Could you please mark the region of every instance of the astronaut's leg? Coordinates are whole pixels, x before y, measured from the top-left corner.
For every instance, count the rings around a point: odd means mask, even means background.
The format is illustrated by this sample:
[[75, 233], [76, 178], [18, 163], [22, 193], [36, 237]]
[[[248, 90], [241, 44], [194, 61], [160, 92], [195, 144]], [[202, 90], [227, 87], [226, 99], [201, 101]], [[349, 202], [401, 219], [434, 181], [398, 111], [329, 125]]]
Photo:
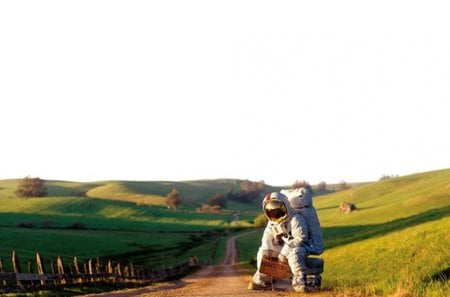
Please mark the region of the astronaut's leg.
[[257, 270], [253, 276], [252, 278], [252, 282], [250, 283], [248, 288], [252, 290], [267, 289], [271, 289], [272, 277], [269, 275], [262, 273], [259, 272], [259, 271], [261, 264], [264, 250], [269, 249], [275, 250], [278, 253], [281, 248], [282, 247], [277, 247], [271, 246], [269, 247], [260, 247], [257, 253]]
[[304, 247], [298, 247], [290, 250], [288, 257], [288, 261], [291, 271], [293, 275], [292, 285], [295, 291], [300, 292], [306, 292], [306, 267], [305, 260], [308, 255], [308, 253]]

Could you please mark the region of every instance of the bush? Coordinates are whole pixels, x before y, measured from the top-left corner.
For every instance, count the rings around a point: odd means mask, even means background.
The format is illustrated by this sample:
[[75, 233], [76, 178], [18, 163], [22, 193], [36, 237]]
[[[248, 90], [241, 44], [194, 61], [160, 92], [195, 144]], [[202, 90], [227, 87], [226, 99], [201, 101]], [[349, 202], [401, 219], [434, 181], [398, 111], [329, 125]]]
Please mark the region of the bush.
[[267, 217], [263, 214], [261, 214], [257, 216], [254, 221], [254, 226], [257, 227], [265, 227], [267, 225], [268, 221]]
[[52, 227], [53, 221], [52, 219], [44, 219], [42, 222], [42, 228], [50, 229]]
[[215, 194], [214, 196], [207, 200], [207, 201], [205, 204], [212, 206], [216, 206], [215, 205], [219, 206], [219, 208], [224, 208], [226, 205], [225, 200], [225, 196], [222, 194]]
[[33, 224], [30, 222], [21, 222], [17, 224], [17, 227], [22, 228], [33, 228]]
[[167, 194], [166, 199], [166, 204], [169, 209], [175, 209], [179, 206], [178, 205], [182, 203], [182, 199], [180, 194], [174, 187], [171, 192]]
[[73, 224], [68, 227], [68, 228], [76, 230], [84, 230], [88, 228], [82, 223], [80, 222], [74, 222]]
[[220, 206], [218, 205], [214, 205], [204, 204], [199, 208], [197, 208], [197, 212], [202, 213], [220, 213]]

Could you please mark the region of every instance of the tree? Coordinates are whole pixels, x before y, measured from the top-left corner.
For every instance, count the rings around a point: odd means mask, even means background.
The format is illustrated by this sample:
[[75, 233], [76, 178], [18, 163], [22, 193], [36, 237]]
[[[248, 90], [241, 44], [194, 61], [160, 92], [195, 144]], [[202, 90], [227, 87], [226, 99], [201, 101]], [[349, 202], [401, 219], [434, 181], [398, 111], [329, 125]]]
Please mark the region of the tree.
[[317, 186], [317, 190], [320, 192], [323, 192], [327, 190], [327, 185], [325, 181], [321, 181]]
[[45, 185], [44, 181], [37, 177], [38, 178], [32, 178], [28, 176], [26, 177], [20, 181], [16, 189], [15, 193], [17, 197], [25, 198], [36, 197], [44, 197], [48, 195], [46, 186]]
[[166, 203], [168, 208], [172, 209], [176, 209], [179, 204], [181, 204], [182, 201], [181, 196], [178, 191], [174, 188], [171, 192], [167, 194], [166, 199]]
[[387, 175], [384, 174], [383, 176], [379, 178], [380, 181], [384, 180], [391, 179], [391, 176]]
[[311, 186], [307, 181], [303, 180], [298, 180], [294, 182], [294, 184], [290, 187], [293, 189], [304, 188], [309, 191], [310, 191], [311, 194], [314, 194]]
[[351, 185], [350, 185], [346, 182], [343, 180], [341, 181], [340, 181], [338, 186], [338, 190], [346, 190], [351, 188]]
[[379, 179], [380, 181], [394, 178], [398, 177], [398, 173], [397, 175], [387, 175], [385, 174]]
[[234, 194], [232, 189], [229, 190], [226, 196], [226, 200], [227, 199], [243, 203], [251, 203], [259, 198], [264, 191], [265, 189], [265, 183], [264, 181], [254, 182], [247, 180], [246, 180], [241, 183], [240, 188], [240, 192]]
[[253, 192], [263, 192], [265, 188], [265, 182], [262, 180], [258, 182], [254, 182], [247, 180], [246, 180], [241, 183], [240, 188], [242, 192], [248, 192], [246, 193]]
[[209, 198], [205, 204], [211, 205], [212, 206], [217, 205], [221, 208], [222, 208], [226, 206], [225, 200], [225, 196], [222, 194], [215, 194], [213, 197]]

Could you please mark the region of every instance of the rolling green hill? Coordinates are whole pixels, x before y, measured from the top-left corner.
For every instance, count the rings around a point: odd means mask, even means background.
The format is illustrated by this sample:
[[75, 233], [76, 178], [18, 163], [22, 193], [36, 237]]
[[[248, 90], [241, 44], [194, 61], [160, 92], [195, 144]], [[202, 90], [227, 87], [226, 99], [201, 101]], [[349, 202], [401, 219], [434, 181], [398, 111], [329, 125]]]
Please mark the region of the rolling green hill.
[[[175, 182], [167, 181], [102, 181], [90, 183], [85, 183], [62, 181], [46, 181], [49, 197], [84, 197], [131, 202], [152, 205], [164, 205], [164, 198], [174, 187], [178, 190], [182, 196], [184, 208], [194, 207], [199, 205], [215, 194], [224, 194], [230, 189], [238, 190], [241, 180], [224, 179], [222, 180], [206, 180]], [[0, 181], [0, 198], [5, 197], [15, 197], [14, 191], [17, 185], [20, 180], [6, 180]]]
[[[44, 259], [53, 259], [59, 255], [69, 262], [74, 255], [82, 260], [97, 257], [128, 261], [149, 267], [180, 262], [189, 256], [196, 255], [206, 261], [216, 261], [220, 254], [218, 250], [228, 230], [250, 228], [255, 217], [261, 213], [260, 203], [246, 204], [231, 202], [227, 203], [227, 209], [215, 214], [198, 213], [195, 209], [215, 194], [224, 194], [230, 189], [238, 190], [241, 181], [228, 179], [176, 182], [105, 181], [86, 183], [59, 181], [46, 181], [50, 197], [25, 199], [15, 197], [14, 193], [18, 180], [0, 180], [0, 257], [4, 260], [7, 270], [11, 251], [16, 249], [23, 263], [33, 260], [36, 252], [40, 252]], [[323, 275], [323, 287], [334, 294], [353, 296], [387, 295], [398, 296], [443, 296], [449, 291], [450, 247], [450, 169], [445, 169], [357, 185], [347, 190], [314, 197], [314, 203], [321, 221], [327, 249], [322, 256], [325, 261], [325, 271]], [[261, 235], [259, 231], [238, 240], [242, 263], [248, 263], [256, 254]], [[184, 203], [176, 210], [169, 210], [164, 205], [164, 196], [175, 187], [181, 194]], [[354, 203], [358, 210], [349, 214], [343, 214], [338, 211], [339, 204], [344, 201]], [[233, 216], [238, 210], [242, 219], [236, 224]], [[278, 187], [267, 186], [266, 191], [278, 190]]]
[[[368, 295], [419, 296], [445, 296], [449, 293], [450, 252], [450, 170], [441, 170], [380, 181], [324, 196], [315, 197], [314, 201], [323, 229], [326, 250], [322, 256], [325, 261], [325, 270], [323, 274], [323, 285], [327, 290], [352, 296]], [[257, 244], [262, 232], [240, 239], [241, 256], [248, 260], [256, 255]], [[354, 203], [359, 209], [347, 215], [339, 212], [339, 205], [342, 201]]]
[[[16, 250], [24, 263], [33, 260], [37, 251], [47, 259], [55, 259], [58, 255], [63, 256], [66, 261], [71, 261], [70, 257], [76, 256], [82, 259], [94, 258], [98, 256], [102, 258], [123, 259], [148, 266], [183, 262], [188, 256], [197, 255], [203, 260], [209, 260], [216, 255], [216, 247], [222, 234], [228, 229], [249, 227], [255, 215], [254, 206], [243, 206], [239, 203], [231, 203], [230, 208], [216, 214], [197, 213], [196, 208], [215, 194], [225, 194], [230, 187], [239, 187], [239, 180], [222, 180], [175, 182], [104, 181], [91, 183], [82, 183], [62, 181], [45, 181], [49, 195], [42, 198], [17, 198], [14, 192], [20, 180], [0, 180], [0, 227], [2, 238], [0, 245], [0, 257], [5, 260], [10, 258], [12, 250]], [[168, 210], [164, 204], [164, 196], [174, 188], [179, 191], [183, 199], [183, 204], [176, 210]], [[241, 220], [235, 223], [233, 214], [236, 210], [245, 208], [251, 211], [240, 211]], [[7, 267], [10, 261], [5, 261]]]

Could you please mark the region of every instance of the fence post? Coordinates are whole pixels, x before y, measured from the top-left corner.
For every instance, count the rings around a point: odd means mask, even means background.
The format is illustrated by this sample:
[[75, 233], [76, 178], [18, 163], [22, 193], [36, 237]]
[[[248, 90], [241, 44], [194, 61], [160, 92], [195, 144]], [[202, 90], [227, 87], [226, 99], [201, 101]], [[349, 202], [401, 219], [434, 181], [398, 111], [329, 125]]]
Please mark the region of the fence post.
[[100, 274], [101, 272], [101, 266], [99, 257], [96, 257], [96, 262], [95, 269], [97, 274]]
[[80, 283], [84, 282], [83, 281], [81, 277], [80, 276], [81, 272], [79, 266], [77, 257], [75, 255], [73, 262], [75, 271], [74, 273], [78, 276], [77, 281]]
[[57, 284], [57, 280], [55, 276], [56, 274], [55, 265], [53, 260], [51, 260], [51, 264], [50, 262], [51, 268], [53, 279], [53, 283], [56, 284]]
[[119, 262], [117, 265], [117, 272], [121, 281], [124, 279], [123, 277], [122, 268], [121, 270], [121, 265]]
[[74, 259], [73, 264], [74, 262], [75, 274], [80, 274], [80, 271], [77, 257], [75, 255]]
[[96, 257], [95, 269], [96, 277], [96, 281], [100, 281], [102, 277], [100, 276], [101, 274], [101, 266], [99, 258], [100, 257]]
[[[42, 263], [42, 259], [39, 253], [36, 253], [36, 260], [38, 273], [39, 275], [43, 275], [45, 274], [45, 270], [43, 265]], [[40, 281], [41, 285], [45, 285], [45, 280], [41, 279], [43, 280]]]
[[66, 278], [64, 269], [63, 262], [60, 256], [58, 256], [57, 259], [57, 266], [58, 274], [62, 275], [61, 284], [65, 284], [67, 283], [65, 278]]
[[[21, 273], [21, 269], [18, 256], [17, 255], [15, 250], [13, 250], [12, 255], [12, 261], [14, 272], [15, 273]], [[16, 281], [17, 285], [21, 286], [22, 285], [20, 281], [18, 280]]]
[[124, 271], [123, 275], [124, 273], [124, 278], [129, 278], [130, 277], [129, 268], [130, 267], [126, 266], [125, 266]]
[[[0, 257], [0, 271], [1, 273], [5, 273], [3, 261]], [[3, 280], [3, 285], [5, 286], [7, 285], [7, 281], [5, 280]]]
[[91, 276], [90, 279], [91, 282], [94, 282], [93, 273], [94, 275], [92, 263], [92, 259], [89, 259], [88, 264], [89, 275]]
[[113, 276], [113, 268], [111, 260], [108, 260], [107, 269], [106, 273], [109, 275], [107, 278], [109, 281], [115, 282], [115, 278]]
[[[34, 273], [32, 265], [30, 261], [27, 263], [28, 271], [31, 275], [32, 274]], [[34, 286], [34, 282], [35, 281], [31, 280], [31, 285]]]
[[111, 260], [108, 260], [107, 271], [108, 274], [113, 274], [113, 269]]
[[133, 279], [135, 276], [135, 270], [132, 262], [130, 262], [130, 275]]

